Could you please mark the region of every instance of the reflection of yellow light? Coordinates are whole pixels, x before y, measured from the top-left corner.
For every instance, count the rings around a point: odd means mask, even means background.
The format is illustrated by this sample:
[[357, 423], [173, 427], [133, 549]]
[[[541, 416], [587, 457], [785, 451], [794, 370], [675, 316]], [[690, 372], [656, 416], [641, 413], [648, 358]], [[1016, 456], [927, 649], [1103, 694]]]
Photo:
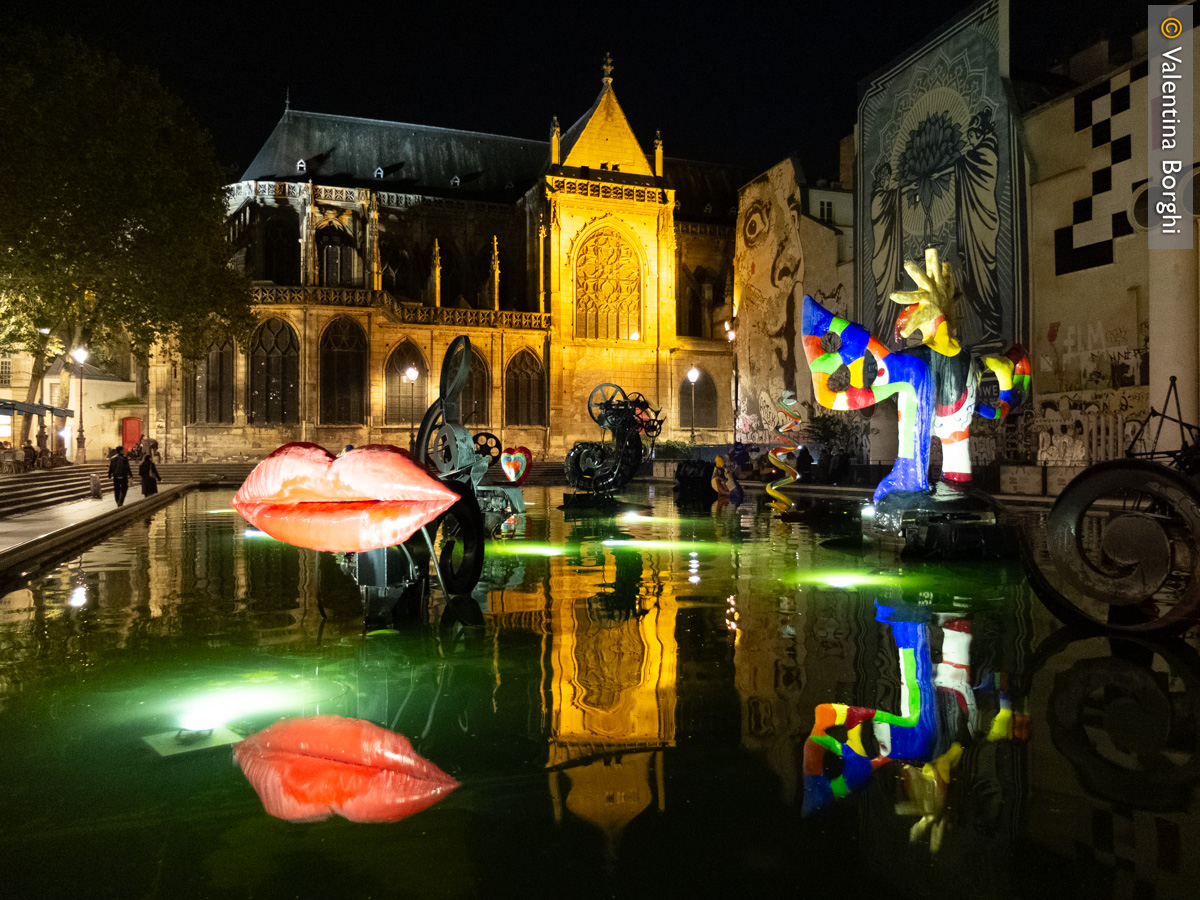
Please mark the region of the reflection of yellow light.
[[82, 586], [77, 586], [72, 592], [71, 596], [68, 602], [69, 605], [76, 608], [84, 606], [87, 602], [86, 593], [86, 589]]
[[187, 731], [204, 731], [222, 726], [229, 722], [246, 715], [295, 706], [303, 702], [303, 691], [297, 687], [261, 687], [249, 689], [234, 689], [210, 693], [192, 699], [185, 704], [179, 720], [179, 727]]
[[699, 583], [701, 579], [698, 575], [693, 575], [688, 578], [690, 583], [695, 584]]
[[208, 514], [217, 515], [236, 515], [237, 511], [231, 508], [227, 509], [223, 508], [221, 509], [211, 509], [204, 511]]
[[275, 540], [269, 535], [261, 530], [250, 528], [244, 529], [243, 536], [246, 538], [265, 538], [271, 540]]

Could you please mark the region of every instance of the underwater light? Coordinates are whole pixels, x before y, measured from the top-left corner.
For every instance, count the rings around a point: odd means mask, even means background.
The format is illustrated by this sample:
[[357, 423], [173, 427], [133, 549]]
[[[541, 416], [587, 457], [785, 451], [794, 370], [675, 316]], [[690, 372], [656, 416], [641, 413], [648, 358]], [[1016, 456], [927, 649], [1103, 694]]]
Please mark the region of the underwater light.
[[185, 705], [179, 720], [180, 729], [192, 732], [211, 730], [223, 726], [228, 722], [246, 715], [277, 709], [292, 707], [303, 701], [303, 692], [294, 687], [258, 687], [250, 689], [227, 690], [217, 691], [194, 698]]
[[700, 576], [696, 575], [692, 575], [688, 579], [690, 583], [695, 584], [700, 583]]
[[243, 537], [256, 539], [261, 538], [265, 538], [269, 540], [275, 540], [270, 535], [260, 530], [252, 528], [248, 528], [243, 531]]
[[601, 542], [603, 546], [614, 548], [645, 549], [682, 550], [699, 547], [703, 549], [704, 545], [697, 542], [673, 541], [663, 540], [613, 539], [606, 539]]
[[87, 603], [86, 590], [83, 586], [76, 586], [73, 590], [67, 603], [72, 607], [82, 607]]
[[215, 515], [236, 515], [237, 511], [231, 508], [222, 508], [218, 509], [213, 509], [205, 510], [206, 514]]
[[567, 547], [545, 543], [540, 543], [517, 541], [489, 541], [486, 545], [485, 555], [522, 557], [523, 556], [535, 556], [554, 557], [564, 555], [569, 551]]
[[873, 517], [877, 514], [874, 505], [867, 504], [862, 510], [862, 515], [865, 517]]
[[855, 587], [869, 582], [869, 580], [850, 575], [832, 575], [819, 579], [831, 587], [843, 589]]

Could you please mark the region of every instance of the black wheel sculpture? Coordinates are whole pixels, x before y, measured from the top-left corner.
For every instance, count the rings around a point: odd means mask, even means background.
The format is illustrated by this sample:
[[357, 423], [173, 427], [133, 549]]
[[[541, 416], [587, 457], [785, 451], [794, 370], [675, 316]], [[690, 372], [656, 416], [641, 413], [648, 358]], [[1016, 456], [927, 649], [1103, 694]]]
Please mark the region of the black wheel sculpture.
[[479, 432], [474, 435], [474, 446], [476, 454], [487, 457], [489, 461], [489, 467], [496, 465], [499, 461], [502, 451], [500, 440], [496, 435], [488, 432]]
[[1049, 565], [1042, 568], [1026, 546], [1028, 575], [1035, 590], [1049, 609], [1064, 622], [1085, 628], [1132, 633], [1176, 633], [1196, 623], [1200, 605], [1200, 492], [1188, 478], [1159, 464], [1128, 459], [1096, 464], [1077, 476], [1058, 497], [1045, 523]]
[[611, 428], [609, 405], [614, 400], [623, 402], [627, 400], [624, 390], [617, 385], [610, 383], [603, 383], [594, 388], [589, 396], [588, 405], [589, 414], [593, 420], [602, 427]]
[[[426, 527], [432, 542], [446, 590], [451, 594], [469, 593], [479, 581], [484, 563], [485, 529], [482, 515], [473, 487], [466, 481], [446, 480], [444, 484], [459, 494], [459, 500], [434, 522]], [[424, 538], [417, 534], [407, 543], [415, 559], [427, 559], [429, 554]]]

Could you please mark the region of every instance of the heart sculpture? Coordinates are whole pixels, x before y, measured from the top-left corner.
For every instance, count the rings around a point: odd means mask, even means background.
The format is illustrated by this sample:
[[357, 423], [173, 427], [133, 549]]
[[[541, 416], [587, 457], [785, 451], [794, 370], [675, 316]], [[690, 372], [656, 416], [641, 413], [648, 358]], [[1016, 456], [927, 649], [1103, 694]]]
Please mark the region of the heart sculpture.
[[528, 448], [520, 446], [515, 448], [506, 448], [501, 455], [500, 462], [505, 475], [513, 484], [518, 486], [524, 481], [532, 462], [532, 454]]

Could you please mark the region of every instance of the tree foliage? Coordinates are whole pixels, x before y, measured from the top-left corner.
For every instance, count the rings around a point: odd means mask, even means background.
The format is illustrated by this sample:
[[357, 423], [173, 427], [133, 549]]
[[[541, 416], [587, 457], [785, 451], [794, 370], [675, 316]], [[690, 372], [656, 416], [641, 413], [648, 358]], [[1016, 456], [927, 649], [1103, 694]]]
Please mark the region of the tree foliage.
[[7, 168], [0, 189], [0, 348], [34, 353], [37, 381], [57, 346], [70, 348], [128, 340], [143, 355], [158, 339], [173, 341], [195, 355], [219, 332], [243, 339], [253, 325], [248, 280], [231, 267], [223, 177], [209, 138], [184, 106], [147, 71], [124, 65], [69, 38], [49, 38], [31, 31], [10, 29], [0, 36], [0, 152]]

